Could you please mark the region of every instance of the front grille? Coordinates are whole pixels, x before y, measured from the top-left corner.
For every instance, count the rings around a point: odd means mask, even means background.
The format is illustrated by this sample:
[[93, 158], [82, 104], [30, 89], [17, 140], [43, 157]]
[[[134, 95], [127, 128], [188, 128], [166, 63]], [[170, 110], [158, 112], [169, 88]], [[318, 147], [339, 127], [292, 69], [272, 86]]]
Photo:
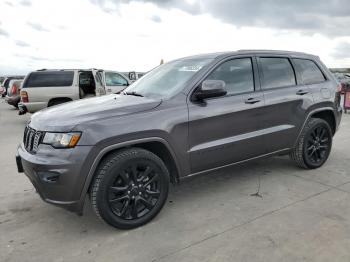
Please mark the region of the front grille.
[[27, 125], [24, 131], [24, 135], [23, 140], [24, 146], [27, 151], [31, 153], [36, 153], [37, 150], [43, 136], [43, 132], [37, 131], [35, 129], [31, 128], [28, 126]]

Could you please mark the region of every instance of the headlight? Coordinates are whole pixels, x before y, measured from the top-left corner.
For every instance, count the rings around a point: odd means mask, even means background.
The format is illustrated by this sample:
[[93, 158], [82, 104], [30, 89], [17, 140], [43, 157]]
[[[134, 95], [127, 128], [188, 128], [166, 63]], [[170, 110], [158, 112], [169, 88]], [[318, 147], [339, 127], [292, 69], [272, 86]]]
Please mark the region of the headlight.
[[52, 146], [56, 148], [72, 148], [76, 145], [80, 138], [81, 134], [81, 133], [74, 132], [76, 133], [56, 133], [46, 132], [42, 142], [43, 144], [47, 144]]

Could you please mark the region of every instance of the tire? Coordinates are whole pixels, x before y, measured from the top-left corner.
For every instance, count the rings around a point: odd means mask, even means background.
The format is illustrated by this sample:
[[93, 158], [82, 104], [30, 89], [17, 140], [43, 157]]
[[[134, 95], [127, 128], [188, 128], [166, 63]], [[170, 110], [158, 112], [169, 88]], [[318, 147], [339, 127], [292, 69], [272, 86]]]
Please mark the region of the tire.
[[138, 148], [130, 148], [115, 152], [106, 157], [100, 164], [95, 174], [90, 190], [91, 203], [96, 215], [112, 226], [121, 229], [132, 229], [143, 225], [149, 222], [160, 212], [166, 201], [168, 194], [170, 179], [169, 173], [163, 161], [156, 155], [146, 150]]
[[73, 100], [67, 99], [56, 99], [54, 100], [53, 100], [48, 103], [48, 107], [49, 107], [61, 104], [72, 101]]
[[303, 129], [301, 134], [295, 147], [290, 154], [290, 158], [300, 167], [307, 169], [313, 169], [321, 167], [325, 163], [328, 158], [331, 151], [333, 134], [330, 126], [325, 120], [317, 118], [310, 118], [307, 122]]

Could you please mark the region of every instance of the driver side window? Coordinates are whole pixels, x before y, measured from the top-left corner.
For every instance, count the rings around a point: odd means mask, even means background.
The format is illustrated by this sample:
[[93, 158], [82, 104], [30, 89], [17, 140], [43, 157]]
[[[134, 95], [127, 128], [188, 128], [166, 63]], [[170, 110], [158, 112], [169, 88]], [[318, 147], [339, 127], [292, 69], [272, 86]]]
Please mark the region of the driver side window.
[[213, 71], [210, 74], [205, 80], [221, 80], [225, 82], [225, 88], [228, 95], [237, 94], [248, 92], [254, 92], [254, 82], [252, 62], [251, 58], [239, 58], [231, 60], [225, 62], [220, 65]]

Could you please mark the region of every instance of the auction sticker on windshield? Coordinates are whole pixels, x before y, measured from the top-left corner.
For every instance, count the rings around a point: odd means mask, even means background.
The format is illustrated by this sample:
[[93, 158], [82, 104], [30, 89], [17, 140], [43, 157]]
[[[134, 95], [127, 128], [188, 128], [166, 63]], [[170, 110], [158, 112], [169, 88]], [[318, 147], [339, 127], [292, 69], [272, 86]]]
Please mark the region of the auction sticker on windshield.
[[203, 66], [197, 65], [192, 65], [188, 66], [184, 66], [179, 69], [179, 71], [186, 71], [195, 72], [199, 71], [202, 67]]

